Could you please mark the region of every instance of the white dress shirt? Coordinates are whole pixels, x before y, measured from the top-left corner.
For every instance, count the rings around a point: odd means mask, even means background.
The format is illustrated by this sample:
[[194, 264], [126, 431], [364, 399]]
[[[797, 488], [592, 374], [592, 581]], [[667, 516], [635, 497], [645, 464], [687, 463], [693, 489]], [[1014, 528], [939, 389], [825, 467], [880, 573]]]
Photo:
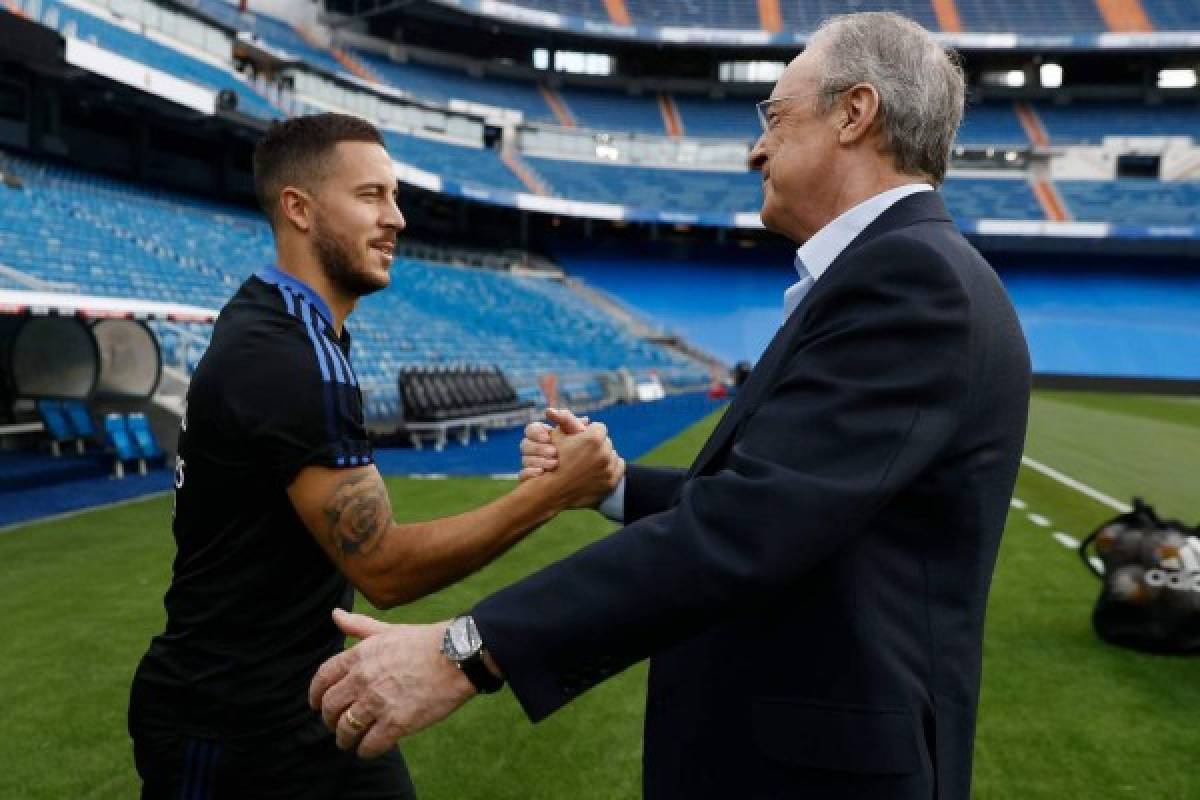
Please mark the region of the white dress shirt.
[[[921, 191], [932, 191], [933, 187], [926, 183], [915, 183], [901, 186], [879, 193], [847, 210], [819, 230], [797, 250], [795, 265], [800, 280], [785, 291], [784, 300], [785, 322], [811, 288], [822, 276], [833, 262], [860, 233], [899, 200]], [[612, 493], [598, 505], [597, 510], [615, 522], [624, 522], [624, 503], [625, 481], [623, 477]]]

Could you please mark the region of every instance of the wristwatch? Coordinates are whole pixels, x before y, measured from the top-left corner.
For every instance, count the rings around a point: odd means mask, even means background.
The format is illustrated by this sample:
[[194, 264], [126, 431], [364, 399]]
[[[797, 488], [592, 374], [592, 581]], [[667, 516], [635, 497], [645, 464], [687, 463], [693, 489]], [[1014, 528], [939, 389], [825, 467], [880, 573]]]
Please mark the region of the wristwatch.
[[446, 630], [442, 645], [442, 653], [463, 672], [480, 694], [494, 693], [504, 686], [504, 679], [493, 674], [484, 663], [485, 650], [474, 619], [469, 615], [460, 615], [452, 620]]

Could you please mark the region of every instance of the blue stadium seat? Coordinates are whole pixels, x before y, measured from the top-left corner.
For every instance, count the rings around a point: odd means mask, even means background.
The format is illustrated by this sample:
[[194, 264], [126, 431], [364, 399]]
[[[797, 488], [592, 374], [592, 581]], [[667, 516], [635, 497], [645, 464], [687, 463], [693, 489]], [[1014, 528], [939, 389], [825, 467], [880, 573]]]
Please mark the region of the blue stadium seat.
[[127, 415], [127, 425], [129, 433], [133, 440], [139, 455], [146, 460], [161, 458], [164, 454], [151, 429], [146, 414], [139, 412]]
[[146, 462], [129, 430], [127, 418], [121, 414], [110, 413], [105, 415], [104, 426], [106, 437], [106, 443], [114, 455], [114, 476], [118, 478], [124, 478], [124, 463], [129, 462], [137, 462], [140, 474], [146, 474]]
[[60, 444], [78, 439], [63, 409], [61, 401], [47, 398], [41, 398], [36, 401], [35, 406], [50, 439], [53, 453], [56, 457], [61, 455]]
[[82, 439], [92, 439], [96, 434], [96, 429], [91, 413], [83, 400], [73, 399], [62, 401], [62, 408], [77, 438]]

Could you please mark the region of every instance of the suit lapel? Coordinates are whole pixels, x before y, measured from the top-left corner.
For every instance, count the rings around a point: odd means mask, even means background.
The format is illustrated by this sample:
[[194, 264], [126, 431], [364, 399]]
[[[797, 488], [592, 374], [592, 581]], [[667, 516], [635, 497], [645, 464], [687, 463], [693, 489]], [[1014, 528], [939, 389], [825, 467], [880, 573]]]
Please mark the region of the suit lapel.
[[756, 409], [765, 393], [774, 385], [776, 373], [793, 349], [792, 342], [803, 329], [806, 309], [813, 302], [813, 298], [831, 290], [840, 280], [840, 265], [863, 244], [887, 232], [923, 221], [952, 222], [939, 193], [935, 191], [923, 191], [904, 197], [886, 210], [860, 233], [834, 260], [775, 335], [688, 471], [688, 479], [702, 472], [717, 453], [721, 452], [746, 415]]

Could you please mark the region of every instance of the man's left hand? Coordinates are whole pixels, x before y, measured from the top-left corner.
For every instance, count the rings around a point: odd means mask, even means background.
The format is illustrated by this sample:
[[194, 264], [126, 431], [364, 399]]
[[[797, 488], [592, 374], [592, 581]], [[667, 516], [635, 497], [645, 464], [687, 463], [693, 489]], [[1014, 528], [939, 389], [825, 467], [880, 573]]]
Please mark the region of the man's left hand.
[[395, 625], [335, 609], [334, 620], [344, 633], [363, 639], [357, 645], [329, 659], [320, 667], [309, 688], [310, 706], [321, 711], [326, 726], [335, 733], [338, 747], [344, 750], [355, 748], [362, 758], [377, 757], [392, 748], [398, 740], [439, 722], [477, 693], [469, 680], [440, 650], [448, 622], [425, 625]]

